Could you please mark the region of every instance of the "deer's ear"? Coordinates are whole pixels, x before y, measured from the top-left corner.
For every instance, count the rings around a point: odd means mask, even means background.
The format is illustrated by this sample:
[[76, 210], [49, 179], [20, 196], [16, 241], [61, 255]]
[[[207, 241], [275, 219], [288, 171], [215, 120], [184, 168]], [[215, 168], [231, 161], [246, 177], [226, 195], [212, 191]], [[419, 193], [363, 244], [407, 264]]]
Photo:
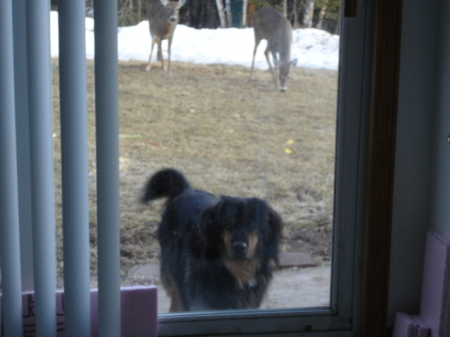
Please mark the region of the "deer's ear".
[[297, 64], [298, 59], [292, 59], [294, 60], [290, 61], [290, 65], [292, 66], [296, 66]]
[[179, 0], [178, 8], [182, 7], [186, 2], [186, 0]]
[[168, 0], [160, 0], [163, 5], [166, 6], [168, 2]]

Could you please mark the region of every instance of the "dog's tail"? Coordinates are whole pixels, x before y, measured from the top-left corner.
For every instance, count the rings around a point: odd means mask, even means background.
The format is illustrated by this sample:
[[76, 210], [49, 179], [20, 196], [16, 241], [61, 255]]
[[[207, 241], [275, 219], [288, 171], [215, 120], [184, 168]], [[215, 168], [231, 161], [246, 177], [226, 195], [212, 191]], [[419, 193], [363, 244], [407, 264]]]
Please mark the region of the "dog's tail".
[[169, 169], [164, 169], [157, 172], [151, 177], [146, 184], [143, 195], [141, 199], [142, 202], [145, 203], [152, 200], [165, 197], [172, 199], [182, 193], [186, 190], [191, 188], [190, 185], [184, 176], [178, 171], [174, 169], [168, 168]]

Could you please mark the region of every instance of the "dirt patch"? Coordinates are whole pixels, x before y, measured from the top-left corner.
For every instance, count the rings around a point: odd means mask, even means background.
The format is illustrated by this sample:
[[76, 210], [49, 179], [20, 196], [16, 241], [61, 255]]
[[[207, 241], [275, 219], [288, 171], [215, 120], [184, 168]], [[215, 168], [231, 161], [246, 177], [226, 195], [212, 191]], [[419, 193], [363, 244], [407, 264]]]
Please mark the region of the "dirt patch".
[[[256, 70], [253, 81], [248, 81], [249, 69], [239, 66], [173, 63], [173, 76], [168, 77], [156, 63], [150, 72], [145, 72], [145, 62], [120, 62], [119, 67], [121, 230], [121, 262], [124, 274], [132, 266], [158, 262], [159, 247], [155, 235], [163, 203], [158, 201], [149, 205], [140, 205], [139, 200], [145, 180], [154, 172], [164, 167], [173, 167], [182, 171], [193, 186], [216, 194], [246, 197], [258, 197], [266, 200], [282, 217], [285, 224], [281, 250], [285, 252], [308, 252], [319, 263], [330, 261], [334, 180], [337, 73], [329, 70], [293, 69], [286, 94], [275, 91], [269, 72]], [[88, 99], [91, 250], [91, 274], [96, 275], [95, 183], [96, 179], [95, 150], [94, 84], [93, 63], [88, 61]], [[60, 161], [58, 63], [54, 59], [55, 165], [57, 199], [58, 273], [62, 274], [62, 253]]]

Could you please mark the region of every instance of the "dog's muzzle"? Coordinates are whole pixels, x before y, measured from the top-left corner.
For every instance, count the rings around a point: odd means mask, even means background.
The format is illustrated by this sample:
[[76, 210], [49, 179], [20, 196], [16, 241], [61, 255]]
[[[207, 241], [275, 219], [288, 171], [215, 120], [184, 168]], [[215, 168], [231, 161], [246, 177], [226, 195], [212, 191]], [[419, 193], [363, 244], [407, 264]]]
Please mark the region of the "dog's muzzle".
[[235, 241], [232, 243], [232, 247], [234, 252], [237, 257], [243, 257], [245, 254], [247, 250], [247, 243], [243, 241]]

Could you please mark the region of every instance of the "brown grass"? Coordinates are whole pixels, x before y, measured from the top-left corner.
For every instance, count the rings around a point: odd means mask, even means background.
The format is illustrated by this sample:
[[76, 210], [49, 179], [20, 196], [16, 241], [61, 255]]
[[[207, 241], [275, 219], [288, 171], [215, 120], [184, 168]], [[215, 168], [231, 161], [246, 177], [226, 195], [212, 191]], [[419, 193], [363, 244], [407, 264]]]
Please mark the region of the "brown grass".
[[[164, 167], [173, 167], [182, 171], [193, 186], [220, 195], [253, 196], [265, 199], [281, 214], [285, 224], [282, 251], [307, 251], [322, 259], [329, 259], [331, 241], [330, 236], [333, 200], [337, 75], [335, 71], [295, 68], [291, 73], [286, 94], [275, 91], [268, 71], [256, 71], [253, 82], [248, 81], [249, 69], [239, 66], [211, 65], [198, 65], [183, 63], [173, 63], [173, 76], [168, 77], [157, 64], [149, 73], [144, 71], [145, 64], [140, 62], [120, 62], [119, 66], [120, 122], [121, 249], [123, 273], [133, 264], [157, 263], [159, 247], [155, 239], [155, 232], [160, 216], [162, 201], [149, 206], [138, 203], [144, 182], [153, 172]], [[88, 61], [88, 103], [91, 209], [92, 272], [96, 270], [95, 247], [95, 157], [93, 75], [93, 63]], [[55, 129], [57, 208], [58, 236], [61, 236], [59, 153], [59, 115], [57, 61], [54, 61]], [[58, 249], [59, 273], [63, 264], [60, 244]]]

